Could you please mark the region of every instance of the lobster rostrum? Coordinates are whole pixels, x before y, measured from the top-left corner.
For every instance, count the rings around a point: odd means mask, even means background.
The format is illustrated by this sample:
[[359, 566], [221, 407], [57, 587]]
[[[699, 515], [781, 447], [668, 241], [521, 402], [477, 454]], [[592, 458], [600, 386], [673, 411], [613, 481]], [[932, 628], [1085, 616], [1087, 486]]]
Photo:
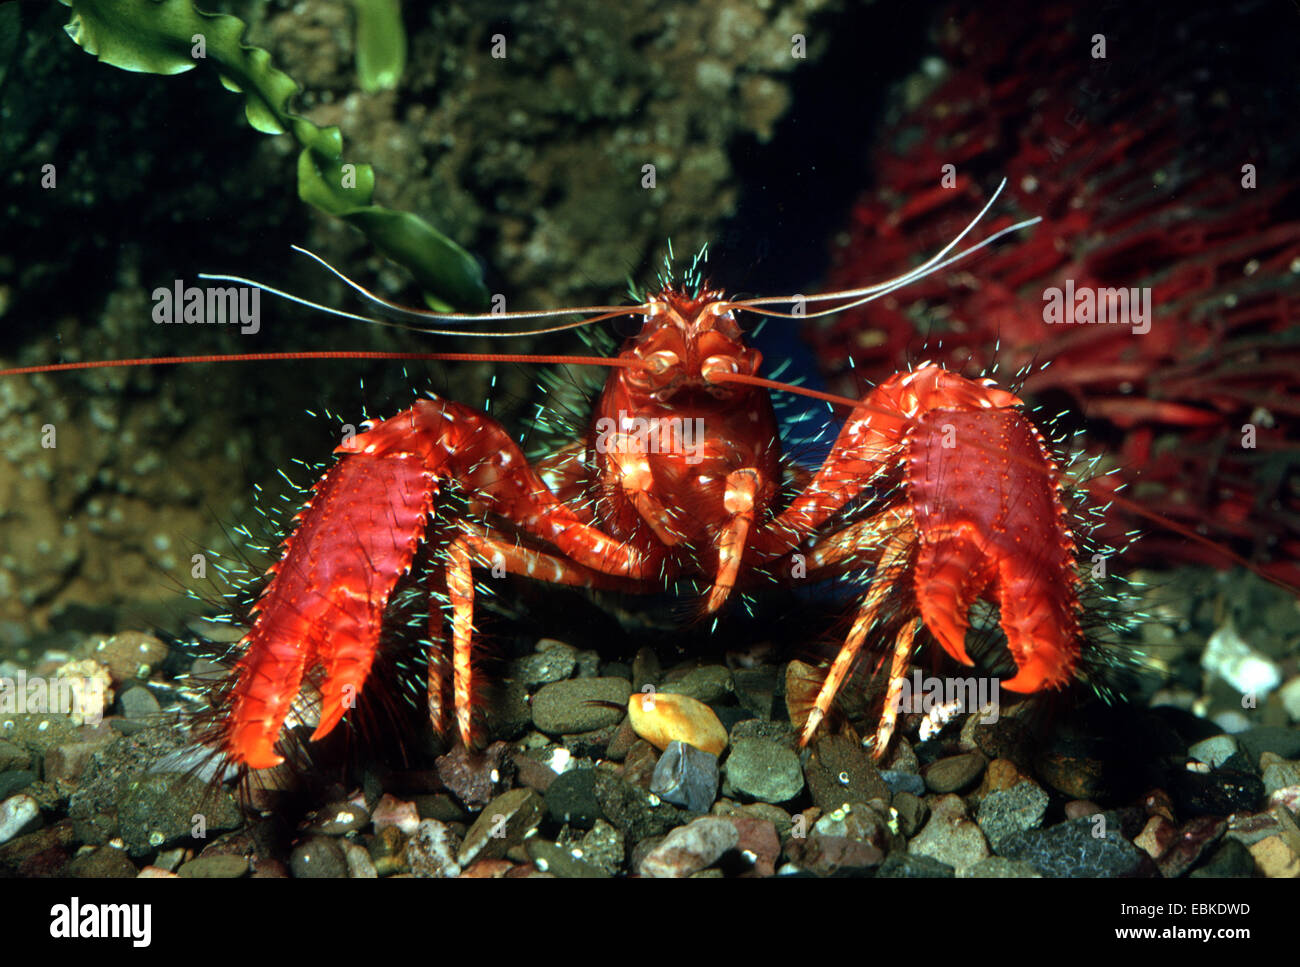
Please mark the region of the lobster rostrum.
[[[635, 307], [588, 307], [600, 319], [631, 313], [643, 316], [642, 328], [613, 359], [588, 435], [533, 463], [498, 421], [461, 403], [433, 397], [368, 428], [336, 449], [339, 459], [315, 487], [259, 601], [229, 699], [221, 747], [230, 761], [256, 769], [280, 764], [277, 742], [308, 672], [320, 671], [320, 710], [313, 741], [331, 732], [355, 702], [372, 666], [389, 600], [425, 541], [435, 544], [438, 565], [428, 579], [449, 607], [449, 630], [438, 608], [431, 617], [426, 694], [431, 722], [443, 732], [453, 710], [457, 734], [470, 748], [478, 744], [472, 664], [476, 569], [490, 569], [572, 586], [638, 592], [660, 591], [682, 579], [703, 583], [702, 611], [719, 612], [737, 587], [789, 584], [874, 568], [874, 576], [841, 649], [803, 723], [801, 743], [813, 738], [903, 571], [910, 575], [910, 612], [895, 633], [890, 689], [896, 693], [919, 627], [924, 624], [946, 653], [970, 666], [964, 639], [971, 607], [981, 596], [997, 604], [1017, 673], [1003, 687], [1022, 693], [1060, 687], [1073, 676], [1080, 652], [1074, 545], [1059, 494], [1060, 472], [1018, 398], [987, 380], [973, 380], [929, 364], [888, 378], [860, 400], [839, 400], [851, 410], [823, 465], [811, 473], [784, 457], [769, 389], [786, 387], [760, 377], [761, 355], [745, 344], [737, 313], [800, 317], [764, 308], [783, 299], [731, 300], [699, 283], [660, 291]], [[866, 288], [811, 298], [855, 304], [882, 296], [1037, 220], [1010, 226], [956, 255], [949, 255], [989, 207], [942, 251], [906, 275]], [[874, 489], [896, 468], [903, 468], [902, 499], [872, 504]], [[467, 512], [447, 521], [438, 510], [452, 490], [466, 501]], [[887, 707], [874, 747], [883, 754], [894, 723]], [[502, 317], [417, 313], [456, 323]], [[335, 272], [371, 299], [388, 304]]]

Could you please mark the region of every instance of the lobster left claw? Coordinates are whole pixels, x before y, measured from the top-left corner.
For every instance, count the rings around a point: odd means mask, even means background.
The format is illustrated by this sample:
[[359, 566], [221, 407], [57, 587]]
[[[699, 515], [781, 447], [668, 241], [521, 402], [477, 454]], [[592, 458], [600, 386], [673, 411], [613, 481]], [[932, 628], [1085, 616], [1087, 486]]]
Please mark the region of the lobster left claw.
[[[926, 424], [945, 432], [915, 434], [911, 448], [908, 491], [919, 544], [915, 574], [916, 597], [922, 620], [948, 654], [967, 665], [973, 664], [964, 647], [970, 609], [980, 597], [995, 602], [1018, 673], [1001, 686], [1022, 693], [1058, 687], [1067, 682], [1079, 657], [1077, 576], [1074, 569], [1075, 547], [1059, 494], [1059, 472], [1038, 432], [1022, 413], [1010, 408], [936, 409], [926, 415]], [[944, 446], [945, 434], [963, 445]]]
[[1060, 493], [1060, 473], [1037, 429], [1020, 411], [1021, 400], [987, 380], [975, 381], [927, 364], [910, 373], [896, 375], [873, 390], [846, 423], [822, 472], [786, 512], [786, 517], [817, 524], [859, 492], [884, 468], [902, 467], [903, 501], [832, 536], [814, 550], [813, 561], [827, 566], [860, 550], [875, 561], [875, 578], [844, 643], [804, 721], [800, 743], [810, 742], [887, 602], [892, 580], [910, 571], [910, 600], [896, 634], [886, 707], [875, 741], [875, 756], [883, 755], [898, 714], [901, 688], [919, 618], [947, 654], [967, 666], [974, 665], [964, 645], [972, 606], [981, 598], [996, 604], [1017, 674], [1000, 684], [1009, 691], [1030, 692], [1063, 686], [1074, 672], [1080, 653], [1075, 546]]

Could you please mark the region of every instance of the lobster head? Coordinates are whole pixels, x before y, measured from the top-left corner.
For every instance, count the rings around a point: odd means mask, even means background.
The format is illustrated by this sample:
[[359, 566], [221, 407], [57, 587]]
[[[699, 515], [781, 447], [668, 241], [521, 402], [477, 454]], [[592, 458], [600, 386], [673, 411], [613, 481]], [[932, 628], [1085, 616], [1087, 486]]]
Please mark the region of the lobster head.
[[719, 373], [755, 375], [761, 362], [761, 354], [745, 344], [741, 330], [721, 291], [704, 289], [692, 295], [670, 289], [649, 297], [642, 330], [623, 347], [623, 354], [641, 362], [641, 366], [624, 370], [624, 377], [633, 389], [661, 403], [683, 390], [703, 391], [719, 399], [729, 399], [743, 388], [714, 380]]

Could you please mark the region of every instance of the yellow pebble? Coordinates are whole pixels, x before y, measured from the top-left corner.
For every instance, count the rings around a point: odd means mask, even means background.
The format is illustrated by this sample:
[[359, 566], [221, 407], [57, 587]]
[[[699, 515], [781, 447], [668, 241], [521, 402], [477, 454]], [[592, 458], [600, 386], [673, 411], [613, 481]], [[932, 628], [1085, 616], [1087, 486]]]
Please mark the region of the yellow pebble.
[[663, 751], [672, 741], [680, 741], [719, 756], [728, 744], [727, 731], [711, 708], [697, 700], [685, 696], [666, 693], [651, 692], [634, 694], [629, 701], [629, 713], [631, 725], [637, 735]]

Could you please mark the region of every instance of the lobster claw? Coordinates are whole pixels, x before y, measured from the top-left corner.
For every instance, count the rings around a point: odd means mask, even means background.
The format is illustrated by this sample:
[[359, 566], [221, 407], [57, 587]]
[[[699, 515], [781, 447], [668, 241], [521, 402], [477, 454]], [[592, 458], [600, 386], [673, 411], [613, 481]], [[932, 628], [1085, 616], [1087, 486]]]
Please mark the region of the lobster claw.
[[915, 572], [916, 599], [924, 623], [949, 655], [966, 665], [974, 664], [964, 648], [970, 608], [981, 597], [997, 605], [1017, 674], [1001, 685], [1012, 692], [1031, 692], [1064, 685], [1080, 657], [1077, 582], [1073, 564], [1075, 547], [1059, 496], [1059, 473], [1036, 429], [1018, 410], [994, 405], [977, 409], [937, 409], [926, 415], [927, 425], [952, 431], [949, 435], [965, 444], [962, 448], [943, 446], [944, 433], [918, 434], [912, 450], [908, 484], [920, 547]]
[[1078, 657], [1077, 624], [1071, 609], [1057, 604], [1062, 589], [1058, 583], [1047, 579], [1043, 569], [1014, 556], [988, 558], [982, 542], [964, 536], [923, 545], [916, 570], [916, 594], [922, 619], [946, 653], [966, 666], [974, 665], [964, 646], [971, 607], [983, 596], [998, 604], [1009, 649], [1017, 667], [1017, 674], [1000, 685], [1012, 692], [1030, 693], [1064, 684]]
[[272, 568], [275, 576], [256, 606], [258, 617], [248, 636], [232, 696], [224, 748], [232, 760], [256, 769], [278, 765], [282, 760], [273, 747], [307, 672], [318, 665], [323, 671], [320, 718], [313, 739], [326, 735], [354, 704], [370, 669], [390, 593], [409, 566], [423, 535], [436, 487], [418, 457], [391, 453], [385, 456], [345, 455], [317, 484], [279, 563]]

